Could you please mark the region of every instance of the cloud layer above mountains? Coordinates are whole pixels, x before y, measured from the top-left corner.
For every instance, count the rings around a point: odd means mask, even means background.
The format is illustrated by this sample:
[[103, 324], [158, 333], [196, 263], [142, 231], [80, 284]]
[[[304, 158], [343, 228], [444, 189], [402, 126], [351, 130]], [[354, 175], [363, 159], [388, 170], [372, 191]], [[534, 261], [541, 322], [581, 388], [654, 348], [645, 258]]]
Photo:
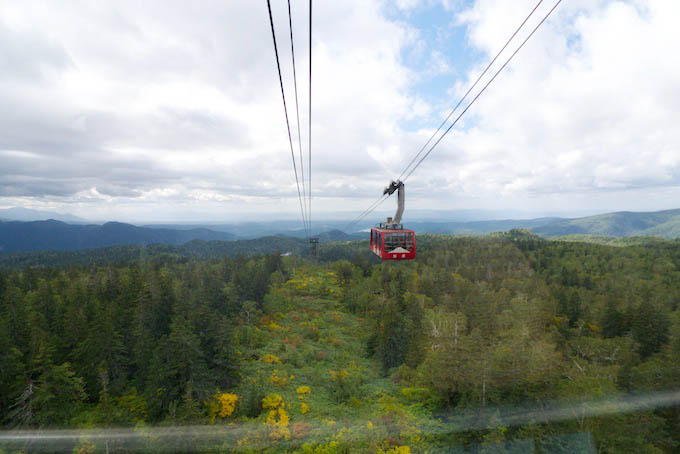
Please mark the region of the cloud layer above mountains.
[[[0, 204], [66, 211], [88, 218], [132, 220], [228, 220], [232, 212], [299, 214], [266, 5], [262, 2], [119, 1], [112, 3], [29, 1], [0, 3], [0, 200]], [[674, 48], [680, 40], [680, 30], [672, 21], [680, 15], [680, 4], [675, 0], [619, 1], [566, 0], [409, 181], [409, 207], [448, 209], [472, 208], [559, 209], [654, 209], [670, 207], [677, 198], [680, 179], [680, 61]], [[313, 50], [313, 181], [316, 212], [355, 209], [359, 213], [380, 194], [380, 188], [397, 176], [488, 61], [535, 4], [535, 0], [411, 1], [352, 1], [315, 3]], [[304, 152], [307, 146], [307, 2], [292, 1]], [[475, 60], [438, 49], [425, 23], [414, 18], [429, 10], [449, 18], [441, 31], [462, 30]], [[285, 2], [272, 1], [290, 114], [295, 112]], [[423, 96], [422, 85], [437, 74], [451, 79], [438, 97]], [[528, 25], [536, 24], [554, 3], [544, 2]]]

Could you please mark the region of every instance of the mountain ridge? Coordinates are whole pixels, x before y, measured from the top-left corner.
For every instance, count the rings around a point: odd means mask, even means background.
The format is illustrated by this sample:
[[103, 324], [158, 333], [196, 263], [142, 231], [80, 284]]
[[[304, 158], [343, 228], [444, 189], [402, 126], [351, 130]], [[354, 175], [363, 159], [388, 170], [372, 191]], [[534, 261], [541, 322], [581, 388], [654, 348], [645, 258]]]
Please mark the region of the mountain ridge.
[[680, 238], [680, 209], [673, 209], [651, 212], [643, 212], [621, 211], [559, 221], [530, 229], [535, 233], [545, 236], [560, 236], [578, 234], [585, 234], [615, 237], [640, 236], [658, 236], [666, 238]]
[[206, 229], [177, 230], [165, 229], [152, 229], [119, 222], [108, 222], [102, 225], [90, 224], [70, 224], [57, 220], [50, 219], [42, 221], [0, 221], [0, 252], [24, 252], [48, 250], [63, 251], [69, 251], [118, 245], [145, 245], [157, 243], [177, 245], [196, 239], [208, 240], [234, 241], [235, 235], [225, 232], [216, 232]]
[[[154, 244], [181, 245], [194, 240], [213, 241], [235, 241], [255, 238], [241, 236], [242, 230], [228, 231], [222, 228], [215, 230], [202, 226], [184, 226], [180, 229], [141, 226], [120, 222], [108, 222], [104, 224], [71, 224], [58, 220], [50, 219], [38, 221], [0, 221], [0, 252], [63, 251], [71, 251], [119, 245], [149, 245]], [[516, 229], [524, 229], [545, 237], [560, 237], [584, 235], [619, 238], [626, 237], [641, 237], [680, 238], [680, 209], [651, 212], [622, 211], [571, 219], [555, 218], [541, 218], [521, 220], [504, 220], [457, 222], [412, 221], [404, 225], [420, 234], [426, 233], [464, 235], [480, 235]], [[253, 234], [265, 231], [265, 235], [259, 234], [256, 238], [275, 237], [305, 239], [304, 231], [288, 230], [290, 226], [282, 224], [275, 230], [276, 223], [265, 223], [261, 229], [251, 228]], [[366, 238], [366, 231], [346, 233], [330, 225], [325, 225], [326, 230], [316, 230], [321, 241], [349, 241]]]

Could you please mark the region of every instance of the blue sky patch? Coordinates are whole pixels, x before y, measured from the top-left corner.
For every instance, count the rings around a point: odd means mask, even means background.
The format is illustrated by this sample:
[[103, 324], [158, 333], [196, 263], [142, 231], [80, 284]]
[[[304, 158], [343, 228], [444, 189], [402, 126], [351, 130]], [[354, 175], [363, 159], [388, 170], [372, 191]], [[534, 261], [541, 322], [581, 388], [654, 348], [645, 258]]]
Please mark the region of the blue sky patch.
[[[469, 45], [466, 26], [457, 24], [456, 16], [458, 12], [470, 6], [473, 1], [465, 0], [454, 10], [448, 10], [439, 3], [424, 5], [406, 11], [390, 8], [388, 15], [391, 19], [403, 22], [418, 31], [418, 37], [416, 42], [402, 50], [402, 59], [405, 65], [415, 73], [416, 77], [410, 88], [412, 95], [421, 99], [431, 106], [439, 106], [443, 109], [454, 106], [458, 99], [453, 99], [450, 93], [457, 82], [465, 80], [465, 76], [473, 65], [486, 56]], [[406, 130], [415, 130], [427, 127], [437, 126], [442, 119], [440, 112], [436, 111], [428, 117], [419, 117], [406, 120], [400, 124]]]

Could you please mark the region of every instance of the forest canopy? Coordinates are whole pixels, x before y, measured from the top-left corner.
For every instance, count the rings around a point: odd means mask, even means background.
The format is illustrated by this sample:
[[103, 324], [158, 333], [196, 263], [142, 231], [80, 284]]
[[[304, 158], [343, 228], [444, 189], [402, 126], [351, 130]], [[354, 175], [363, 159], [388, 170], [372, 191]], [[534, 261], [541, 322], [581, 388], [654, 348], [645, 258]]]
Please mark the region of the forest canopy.
[[[447, 449], [475, 452], [571, 452], [588, 448], [602, 452], [673, 452], [679, 447], [680, 410], [677, 401], [655, 400], [648, 396], [675, 396], [680, 377], [680, 244], [667, 241], [641, 242], [620, 246], [571, 241], [547, 241], [522, 230], [482, 237], [419, 236], [418, 260], [408, 263], [380, 263], [365, 252], [365, 242], [323, 243], [317, 260], [275, 253], [247, 256], [220, 255], [195, 245], [192, 255], [165, 248], [146, 248], [143, 257], [124, 248], [119, 258], [101, 261], [102, 251], [79, 252], [71, 264], [65, 257], [43, 267], [13, 265], [0, 272], [0, 417], [4, 430], [127, 428], [137, 437], [106, 440], [108, 452], [148, 451], [249, 452], [360, 452], [373, 453], [442, 452]], [[64, 451], [105, 452], [102, 440], [74, 437], [58, 447]], [[213, 428], [184, 437], [153, 436], [178, 426]], [[34, 447], [0, 438], [0, 451]], [[646, 395], [648, 404], [617, 409], [610, 402], [641, 402]]]

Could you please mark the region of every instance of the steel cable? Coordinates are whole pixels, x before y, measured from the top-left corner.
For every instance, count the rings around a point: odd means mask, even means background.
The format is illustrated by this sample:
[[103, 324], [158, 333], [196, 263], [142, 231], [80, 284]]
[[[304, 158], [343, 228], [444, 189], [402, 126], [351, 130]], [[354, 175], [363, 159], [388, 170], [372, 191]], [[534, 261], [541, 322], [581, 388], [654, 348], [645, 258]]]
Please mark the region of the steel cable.
[[441, 141], [451, 130], [474, 103], [504, 69], [529, 40], [563, 0], [558, 0], [548, 13], [543, 18], [531, 32], [527, 37], [511, 55], [500, 68], [459, 115], [441, 136], [437, 140], [410, 171], [402, 181], [406, 181], [410, 176], [430, 154]]
[[417, 159], [436, 135], [449, 120], [454, 113], [476, 86], [482, 78], [488, 71], [498, 58], [504, 51], [510, 43], [524, 26], [541, 4], [542, 4], [543, 0], [539, 0], [538, 2], [529, 14], [515, 31], [500, 50], [490, 62], [463, 96], [435, 131], [408, 164], [403, 172], [399, 175], [398, 179], [399, 181]]
[[[413, 168], [409, 171], [409, 169], [427, 146], [446, 123], [490, 68], [500, 55], [523, 27], [544, 0], [540, 0], [527, 17], [507, 41], [503, 47], [487, 66], [484, 70], [435, 132], [428, 140], [407, 166], [398, 179], [405, 182], [449, 132], [488, 87], [496, 78], [548, 18], [561, 2], [563, 0], [558, 0], [555, 4], [499, 69], [453, 122], [420, 159]], [[354, 220], [347, 225], [349, 227], [354, 225], [373, 211], [378, 205], [384, 201], [387, 197], [383, 196], [375, 202]], [[402, 179], [405, 173], [406, 177]]]
[[[291, 5], [290, 0], [288, 0], [288, 6], [289, 26], [293, 74], [294, 84], [295, 104], [296, 110], [297, 126], [300, 162], [300, 169], [302, 184], [302, 194], [304, 203], [303, 204], [307, 219], [309, 222], [309, 217], [307, 209], [307, 197], [305, 185], [304, 162], [302, 152], [299, 106], [296, 71], [295, 56], [293, 32], [292, 22]], [[308, 236], [310, 236], [309, 228], [308, 231]]]
[[281, 91], [283, 102], [285, 116], [290, 148], [296, 182], [297, 189], [304, 229], [307, 237], [309, 240], [309, 235], [305, 213], [303, 205], [295, 159], [289, 120], [283, 84], [277, 44], [276, 39], [270, 0], [267, 0], [268, 9], [271, 28], [274, 46], [276, 60]]

